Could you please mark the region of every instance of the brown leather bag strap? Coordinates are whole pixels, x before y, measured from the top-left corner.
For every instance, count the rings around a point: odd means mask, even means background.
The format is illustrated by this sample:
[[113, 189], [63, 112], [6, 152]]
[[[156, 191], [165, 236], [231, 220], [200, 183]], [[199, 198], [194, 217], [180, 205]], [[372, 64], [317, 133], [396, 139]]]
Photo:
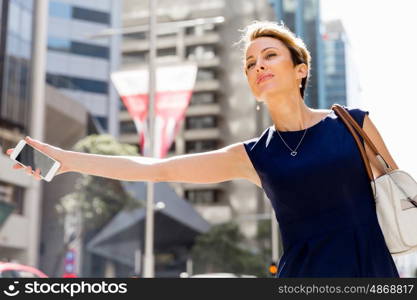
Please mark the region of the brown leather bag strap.
[[371, 166], [367, 155], [365, 149], [358, 136], [357, 133], [361, 135], [368, 146], [372, 151], [375, 155], [378, 160], [381, 164], [386, 174], [391, 168], [389, 165], [378, 151], [374, 144], [364, 131], [349, 113], [344, 107], [338, 104], [333, 104], [331, 108], [335, 111], [345, 124], [353, 136], [361, 154], [368, 176], [371, 181], [374, 181], [374, 178]]

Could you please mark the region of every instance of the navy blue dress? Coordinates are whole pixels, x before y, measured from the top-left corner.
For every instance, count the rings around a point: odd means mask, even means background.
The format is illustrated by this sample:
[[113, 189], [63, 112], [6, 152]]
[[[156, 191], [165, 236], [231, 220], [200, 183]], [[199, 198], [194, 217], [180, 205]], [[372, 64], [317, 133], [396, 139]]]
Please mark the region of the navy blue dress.
[[[260, 136], [243, 142], [248, 155], [261, 180], [263, 190], [271, 202], [280, 228], [284, 252], [279, 262], [277, 277], [399, 277], [398, 271], [385, 242], [377, 217], [372, 191], [365, 167], [354, 139], [340, 118], [332, 111], [318, 123], [310, 127], [298, 149], [296, 156], [292, 156], [276, 131], [275, 126], [268, 127]], [[297, 146], [304, 132], [305, 131], [278, 131], [292, 150]], [[368, 111], [344, 106], [361, 126]]]

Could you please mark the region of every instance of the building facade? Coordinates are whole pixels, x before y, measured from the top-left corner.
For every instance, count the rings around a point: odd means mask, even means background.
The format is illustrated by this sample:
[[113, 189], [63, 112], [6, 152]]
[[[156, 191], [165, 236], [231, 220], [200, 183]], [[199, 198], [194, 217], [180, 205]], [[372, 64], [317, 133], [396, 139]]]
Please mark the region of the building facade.
[[327, 21], [324, 25], [325, 29], [323, 36], [324, 43], [325, 63], [326, 97], [326, 102], [330, 105], [333, 103], [337, 103], [345, 105], [357, 106], [361, 106], [361, 89], [359, 77], [359, 74], [356, 68], [353, 52], [349, 42], [349, 39], [344, 28], [343, 23], [339, 20]]
[[118, 63], [118, 38], [94, 38], [95, 35], [110, 27], [119, 27], [118, 19], [121, 1], [109, 0], [96, 1], [90, 0], [49, 0], [47, 71], [46, 79], [47, 83], [59, 89], [65, 94], [86, 107], [93, 117], [97, 120], [103, 131], [115, 134], [115, 113], [114, 109], [118, 99], [110, 81], [109, 75]]
[[329, 108], [326, 98], [324, 66], [324, 56], [323, 41], [321, 35], [323, 30], [320, 18], [320, 0], [269, 0], [274, 9], [278, 22], [282, 22], [293, 32], [304, 41], [311, 55], [312, 60], [310, 72], [309, 82], [305, 91], [305, 95], [304, 100], [308, 106], [315, 108]]
[[[40, 109], [45, 111], [45, 121], [33, 115], [34, 110], [32, 88], [34, 59], [33, 54], [35, 30], [42, 30], [35, 27], [35, 9], [36, 1], [28, 0], [1, 0], [0, 5], [0, 20], [1, 24], [0, 43], [0, 141], [1, 148], [0, 164], [5, 171], [0, 173], [0, 202], [12, 205], [15, 209], [1, 225], [0, 230], [0, 260], [13, 261], [46, 269], [46, 274], [51, 274], [46, 266], [56, 260], [52, 254], [63, 243], [61, 228], [49, 216], [54, 213], [55, 203], [59, 194], [74, 187], [74, 176], [63, 176], [46, 185], [42, 182], [38, 182], [21, 171], [12, 170], [13, 162], [5, 152], [10, 148], [14, 148], [18, 142], [27, 135], [32, 136], [39, 128], [43, 128], [41, 122], [45, 122], [45, 131], [40, 139], [45, 142], [69, 150], [78, 139], [90, 133], [99, 133], [88, 111], [79, 103], [70, 101], [76, 101], [50, 86], [46, 86], [44, 107]], [[62, 134], [62, 129], [66, 129], [66, 135]]]
[[5, 153], [8, 148], [15, 147], [19, 140], [30, 134], [31, 114], [31, 80], [30, 75], [32, 67], [32, 30], [34, 6], [34, 0], [2, 0], [0, 4], [1, 27], [0, 46], [0, 143], [1, 147], [0, 164], [4, 170], [10, 170], [9, 172], [4, 171], [0, 172], [0, 200], [11, 204], [15, 207], [13, 212], [0, 228], [0, 260], [14, 260], [25, 263], [32, 264], [37, 264], [37, 248], [38, 240], [36, 236], [32, 236], [33, 228], [38, 228], [34, 215], [38, 209], [30, 201], [30, 196], [37, 188], [28, 176], [21, 172], [15, 172], [11, 171], [13, 163]]
[[[243, 29], [247, 24], [256, 19], [274, 19], [270, 3], [266, 1], [224, 1], [220, 0], [199, 2], [186, 0], [168, 1], [158, 1], [157, 18], [159, 23], [167, 22], [188, 21], [205, 18], [204, 24], [180, 27], [174, 32], [158, 35], [157, 48], [157, 62], [161, 64], [170, 62], [195, 61], [198, 67], [197, 77], [191, 101], [179, 133], [176, 137], [168, 156], [208, 151], [218, 149], [230, 144], [258, 136], [270, 122], [264, 110], [256, 111], [256, 102], [248, 86], [243, 69], [241, 48], [233, 44], [240, 39], [239, 29]], [[180, 196], [188, 200], [204, 218], [212, 224], [217, 224], [233, 220], [238, 221], [241, 230], [247, 238], [256, 236], [258, 221], [254, 216], [265, 213], [268, 205], [262, 190], [246, 181], [234, 180], [213, 184], [170, 183]], [[148, 44], [146, 31], [124, 34], [122, 45], [122, 69], [132, 69], [146, 66], [148, 59]], [[123, 10], [123, 26], [128, 27], [148, 24], [148, 1], [125, 0]], [[120, 101], [120, 141], [137, 145], [137, 132], [129, 114]], [[208, 21], [221, 16], [225, 20], [219, 23]]]

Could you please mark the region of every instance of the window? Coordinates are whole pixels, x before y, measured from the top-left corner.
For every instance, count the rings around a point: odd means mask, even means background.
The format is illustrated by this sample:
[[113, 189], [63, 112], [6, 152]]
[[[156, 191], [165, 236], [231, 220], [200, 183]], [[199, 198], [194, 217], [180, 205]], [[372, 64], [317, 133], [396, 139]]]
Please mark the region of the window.
[[176, 48], [167, 48], [163, 49], [157, 49], [157, 55], [158, 57], [167, 56], [175, 56], [176, 54]]
[[218, 119], [217, 116], [213, 115], [209, 115], [207, 116], [198, 116], [186, 117], [186, 129], [193, 129], [212, 128], [216, 128], [218, 123]]
[[205, 69], [199, 68], [197, 72], [197, 80], [202, 80], [215, 79], [216, 77], [216, 71], [213, 69]]
[[215, 189], [200, 189], [198, 190], [186, 190], [185, 193], [185, 197], [190, 203], [195, 204], [211, 204], [218, 203], [219, 201], [219, 191]]
[[82, 90], [89, 92], [102, 93], [107, 94], [108, 90], [108, 83], [103, 81], [93, 80], [80, 78], [72, 77], [74, 78], [70, 78], [75, 87], [79, 87]]
[[208, 23], [208, 24], [197, 25], [192, 27], [186, 27], [185, 32], [186, 35], [195, 35], [200, 36], [206, 34], [204, 33], [214, 32], [217, 30], [217, 26], [216, 25], [212, 23]]
[[68, 40], [59, 38], [49, 37], [47, 42], [49, 51], [50, 50], [53, 50], [63, 52], [70, 52], [71, 46], [71, 42]]
[[49, 15], [53, 17], [63, 18], [70, 19], [72, 14], [72, 9], [70, 5], [69, 4], [52, 1], [50, 1], [49, 4]]
[[97, 116], [95, 116], [95, 117], [99, 123], [101, 127], [105, 130], [108, 130], [108, 121], [107, 117]]
[[0, 182], [0, 201], [8, 203], [10, 203], [15, 206], [14, 213], [22, 215], [23, 214], [24, 202], [24, 188], [22, 187], [3, 182]]
[[107, 94], [108, 92], [108, 83], [104, 81], [94, 80], [75, 77], [61, 75], [55, 74], [47, 73], [46, 78], [46, 82], [58, 88], [62, 88], [76, 90], [80, 90], [88, 92]]
[[198, 60], [211, 59], [215, 57], [216, 55], [216, 50], [214, 45], [199, 45], [195, 46], [190, 46], [186, 48], [186, 55], [187, 59], [194, 59]]
[[108, 24], [110, 23], [110, 15], [107, 13], [94, 10], [77, 7], [73, 7], [72, 10], [72, 16], [75, 20], [76, 19], [95, 22], [97, 23]]
[[165, 33], [162, 33], [158, 34], [158, 38], [175, 38], [177, 37], [177, 33], [175, 32], [169, 32]]
[[124, 134], [128, 134], [137, 133], [137, 130], [135, 125], [133, 121], [129, 120], [130, 121], [124, 121], [120, 122], [120, 133]]
[[203, 152], [217, 149], [218, 145], [217, 140], [195, 140], [191, 141], [186, 141], [185, 147], [186, 149], [186, 153], [190, 153]]
[[109, 59], [109, 51], [108, 47], [100, 46], [79, 42], [72, 41], [65, 39], [53, 37], [48, 37], [48, 49], [51, 50], [70, 53], [81, 55]]
[[216, 103], [217, 101], [215, 93], [209, 92], [202, 92], [200, 93], [193, 93], [190, 105], [194, 105], [205, 104]]
[[122, 59], [122, 63], [125, 64], [137, 64], [146, 63], [148, 58], [148, 54], [145, 52], [132, 52], [128, 53], [123, 53]]
[[108, 47], [94, 45], [85, 43], [77, 42], [71, 42], [71, 52], [75, 54], [83, 55], [88, 56], [102, 58], [108, 59], [109, 57], [109, 51]]
[[146, 32], [138, 32], [136, 33], [127, 33], [123, 35], [123, 38], [132, 39], [141, 39], [143, 40], [147, 38]]
[[109, 13], [83, 8], [72, 6], [66, 3], [57, 2], [53, 1], [49, 1], [49, 16], [67, 19], [72, 19], [70, 18], [105, 24], [110, 24], [110, 17]]

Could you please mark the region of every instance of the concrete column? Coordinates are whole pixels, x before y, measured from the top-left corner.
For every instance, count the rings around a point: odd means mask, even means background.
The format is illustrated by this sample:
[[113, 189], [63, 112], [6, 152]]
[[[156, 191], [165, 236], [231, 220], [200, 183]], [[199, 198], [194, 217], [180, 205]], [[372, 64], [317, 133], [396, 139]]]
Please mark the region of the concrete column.
[[[44, 137], [45, 103], [45, 75], [47, 35], [48, 0], [38, 0], [33, 2], [35, 6], [34, 13], [33, 36], [32, 69], [31, 86], [32, 105], [30, 127], [28, 132], [31, 137], [43, 141]], [[27, 256], [27, 264], [34, 266], [38, 266], [39, 254], [40, 232], [40, 219], [42, 195], [42, 182], [33, 179], [33, 184], [27, 190], [25, 198], [25, 214], [29, 220], [29, 238]]]

